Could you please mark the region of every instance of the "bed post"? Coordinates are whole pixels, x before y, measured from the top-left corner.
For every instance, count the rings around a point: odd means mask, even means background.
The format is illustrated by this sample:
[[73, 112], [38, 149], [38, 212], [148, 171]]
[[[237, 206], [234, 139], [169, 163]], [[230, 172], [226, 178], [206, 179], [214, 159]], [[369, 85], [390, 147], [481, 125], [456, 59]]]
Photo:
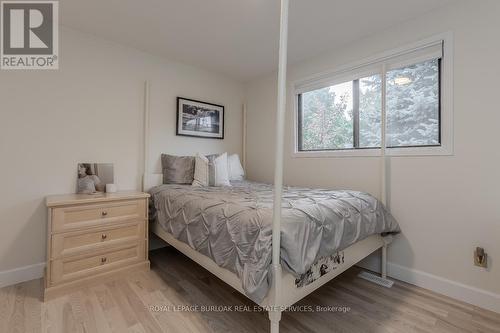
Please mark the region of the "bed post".
[[386, 279], [387, 277], [387, 244], [384, 244], [382, 248], [381, 266], [381, 275], [382, 279]]
[[[387, 207], [387, 168], [386, 145], [386, 68], [385, 63], [382, 67], [382, 74], [381, 79], [382, 89], [383, 97], [382, 95], [381, 116], [381, 200], [383, 204]], [[387, 279], [387, 244], [384, 240], [384, 244], [381, 250], [381, 275], [382, 279]]]
[[281, 303], [281, 278], [282, 270], [280, 260], [281, 208], [282, 202], [283, 178], [284, 131], [286, 96], [286, 80], [287, 60], [288, 16], [289, 0], [281, 0], [280, 34], [279, 47], [278, 91], [276, 125], [276, 142], [275, 151], [276, 157], [275, 162], [274, 183], [273, 219], [272, 242], [272, 254], [273, 284], [271, 290], [271, 301], [269, 305], [269, 318], [271, 322], [271, 333], [279, 333], [279, 323], [281, 319], [282, 304]]
[[381, 85], [382, 85], [381, 89], [383, 93], [381, 104], [381, 166], [381, 188], [380, 199], [385, 206], [387, 205], [387, 179], [386, 140], [386, 73], [386, 68], [385, 63], [382, 67]]
[[149, 158], [150, 136], [150, 83], [146, 80], [144, 83], [144, 119], [143, 117], [144, 125], [144, 135], [143, 139], [144, 147], [144, 164], [143, 169], [142, 190], [144, 191], [149, 190], [146, 188], [149, 182], [148, 181], [148, 175], [150, 171], [149, 168]]
[[[386, 67], [384, 63], [382, 66], [382, 90], [383, 94], [382, 99], [381, 122], [381, 160], [382, 164], [381, 185], [381, 201], [389, 211], [388, 190], [388, 164], [390, 161], [386, 154], [386, 108], [387, 104], [386, 97]], [[387, 236], [383, 238], [384, 244], [381, 250], [381, 278], [388, 281], [387, 278], [387, 247], [392, 241], [392, 236]]]
[[[381, 171], [380, 194], [379, 198], [383, 205], [389, 210], [388, 203], [388, 162], [390, 162], [386, 153], [386, 67], [383, 63], [381, 70], [382, 71], [381, 78], [382, 101], [381, 102]], [[392, 287], [393, 281], [387, 279], [387, 247], [392, 241], [392, 236], [390, 235], [382, 237], [383, 243], [381, 250], [381, 257], [380, 264], [381, 272], [380, 276], [367, 272], [363, 272], [358, 275], [359, 277], [388, 288]]]
[[246, 161], [247, 141], [247, 109], [246, 104], [243, 104], [242, 107], [242, 157], [243, 167], [246, 173], [247, 169]]

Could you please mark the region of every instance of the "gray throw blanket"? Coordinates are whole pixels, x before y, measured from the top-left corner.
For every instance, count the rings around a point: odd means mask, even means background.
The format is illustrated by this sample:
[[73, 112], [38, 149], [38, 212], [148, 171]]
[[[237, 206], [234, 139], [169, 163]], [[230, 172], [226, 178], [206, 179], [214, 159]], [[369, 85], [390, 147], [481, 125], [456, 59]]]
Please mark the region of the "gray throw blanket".
[[[188, 244], [192, 248], [209, 257], [217, 264], [235, 273], [242, 281], [242, 286], [247, 295], [259, 304], [266, 295], [271, 285], [272, 273], [271, 265], [272, 253], [272, 213], [273, 191], [272, 185], [244, 181], [234, 182], [232, 187], [195, 187], [188, 185], [161, 185], [150, 190], [155, 210], [155, 216], [163, 228], [177, 239]], [[331, 255], [373, 234], [396, 233], [400, 230], [396, 221], [379, 201], [369, 194], [355, 191], [315, 189], [285, 187], [283, 191], [281, 237], [281, 263], [284, 268], [296, 277], [304, 273], [320, 258]]]

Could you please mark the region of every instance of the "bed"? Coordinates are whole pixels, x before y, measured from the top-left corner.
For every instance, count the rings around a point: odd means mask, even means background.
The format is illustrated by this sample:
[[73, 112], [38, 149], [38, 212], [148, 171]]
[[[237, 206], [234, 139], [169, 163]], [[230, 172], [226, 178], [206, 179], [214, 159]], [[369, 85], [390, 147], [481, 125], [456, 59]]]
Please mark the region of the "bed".
[[[392, 234], [399, 232], [399, 226], [381, 203], [366, 193], [350, 191], [335, 191], [288, 188], [283, 188], [283, 172], [285, 125], [288, 16], [289, 0], [281, 0], [280, 35], [276, 126], [274, 185], [243, 183], [211, 191], [219, 191], [210, 195], [223, 201], [214, 204], [216, 213], [206, 220], [207, 208], [200, 203], [207, 189], [195, 189], [188, 185], [182, 187], [162, 185], [162, 174], [150, 174], [150, 134], [149, 81], [144, 84], [144, 166], [143, 189], [152, 193], [153, 206], [158, 207], [151, 229], [158, 236], [234, 288], [269, 311], [270, 333], [278, 333], [281, 312], [375, 251], [381, 248], [381, 282], [386, 282], [387, 245], [392, 241]], [[239, 202], [241, 211], [255, 210], [267, 218], [258, 219], [259, 223], [235, 224], [245, 226], [228, 233], [229, 228], [214, 228], [213, 238], [225, 230], [228, 237], [220, 237], [221, 244], [225, 244], [228, 252], [217, 246], [216, 256], [209, 245], [211, 220], [215, 226], [222, 225], [216, 215], [222, 216], [229, 227], [234, 226], [222, 207], [229, 205], [235, 210]], [[385, 204], [389, 196], [387, 183], [389, 158], [386, 154], [386, 147], [383, 143], [380, 150], [381, 172], [381, 198]], [[246, 159], [246, 108], [243, 104], [242, 146], [243, 166]], [[385, 99], [382, 99], [381, 118], [381, 142], [386, 143]], [[245, 244], [240, 252], [243, 230], [254, 232], [251, 242]], [[338, 210], [328, 208], [320, 202], [324, 200], [336, 201]], [[320, 200], [307, 197], [308, 191], [319, 191]], [[337, 218], [325, 219], [314, 212], [324, 211]], [[339, 232], [341, 225], [352, 231], [345, 239], [344, 232]], [[238, 236], [235, 242], [227, 242], [231, 237]], [[203, 231], [202, 225], [208, 226], [208, 231]], [[253, 205], [261, 207], [257, 209], [249, 208]], [[341, 196], [351, 196], [349, 201]], [[192, 238], [193, 234], [203, 236]], [[256, 253], [265, 254], [259, 258]], [[252, 246], [258, 249], [252, 252]], [[357, 200], [359, 205], [352, 204]], [[253, 274], [245, 274], [253, 270]]]
[[153, 223], [151, 229], [158, 236], [262, 307], [269, 309], [271, 321], [285, 309], [378, 249], [385, 249], [392, 239], [392, 235], [399, 232], [399, 225], [381, 203], [370, 194], [354, 191], [340, 191], [287, 187], [283, 189], [280, 256], [279, 269], [273, 269], [272, 258], [273, 185], [243, 181], [225, 187], [196, 187], [188, 185], [161, 185], [151, 187]]

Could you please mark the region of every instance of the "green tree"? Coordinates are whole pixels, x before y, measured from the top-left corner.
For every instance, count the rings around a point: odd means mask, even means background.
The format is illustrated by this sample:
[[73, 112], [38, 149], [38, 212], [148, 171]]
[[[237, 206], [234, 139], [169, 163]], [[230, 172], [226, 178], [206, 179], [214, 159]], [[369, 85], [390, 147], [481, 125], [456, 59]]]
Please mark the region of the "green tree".
[[302, 150], [309, 150], [352, 148], [353, 144], [352, 105], [348, 109], [349, 91], [340, 96], [338, 96], [328, 87], [316, 90], [302, 94]]

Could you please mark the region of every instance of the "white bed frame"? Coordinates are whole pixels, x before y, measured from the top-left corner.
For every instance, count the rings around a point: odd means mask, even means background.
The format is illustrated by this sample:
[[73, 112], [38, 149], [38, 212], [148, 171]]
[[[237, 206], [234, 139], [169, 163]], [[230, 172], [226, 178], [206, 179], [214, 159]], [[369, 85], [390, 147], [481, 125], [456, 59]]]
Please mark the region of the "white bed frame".
[[[281, 0], [280, 40], [279, 53], [278, 92], [278, 102], [276, 124], [276, 151], [274, 182], [273, 225], [272, 242], [272, 257], [273, 283], [265, 299], [259, 305], [265, 307], [268, 311], [271, 324], [271, 333], [279, 333], [279, 323], [281, 319], [281, 312], [340, 274], [377, 250], [381, 248], [381, 278], [386, 281], [387, 268], [387, 246], [392, 240], [392, 236], [373, 235], [352, 245], [344, 250], [344, 262], [340, 264], [333, 270], [307, 285], [302, 287], [296, 287], [294, 276], [282, 270], [280, 259], [281, 205], [282, 197], [283, 173], [283, 155], [285, 112], [288, 26], [288, 16], [289, 0]], [[158, 223], [154, 222], [151, 229], [159, 237], [244, 295], [240, 279], [233, 273], [219, 266], [209, 258], [176, 239], [162, 228]], [[144, 167], [143, 190], [147, 191], [153, 187], [162, 184], [162, 174], [150, 174], [149, 159], [150, 137], [149, 133], [150, 121], [149, 98], [149, 82], [146, 81], [144, 95]], [[381, 202], [387, 206], [387, 165], [389, 161], [385, 153], [385, 145], [381, 144]], [[246, 109], [243, 105], [243, 163], [246, 164]], [[385, 96], [382, 100], [381, 142], [385, 143]], [[381, 84], [385, 84], [384, 77]]]
[[[276, 307], [283, 309], [294, 304], [357, 263], [368, 255], [390, 243], [391, 237], [382, 237], [378, 235], [373, 235], [354, 244], [343, 251], [344, 255], [344, 262], [338, 265], [335, 269], [331, 271], [307, 285], [300, 287], [295, 286], [295, 277], [286, 271], [282, 271], [281, 276], [276, 279], [278, 283], [272, 286], [274, 289], [277, 285], [283, 291], [279, 300], [273, 300], [271, 296], [275, 293], [271, 287], [268, 295], [259, 305], [267, 309], [272, 309]], [[151, 227], [151, 231], [175, 248], [241, 293], [246, 296], [242, 288], [240, 278], [232, 272], [224, 268], [219, 267], [212, 259], [198, 252], [185, 243], [176, 239], [162, 228], [158, 222], [154, 222]]]
[[[281, 264], [278, 262], [277, 268], [273, 265], [274, 274], [273, 283], [269, 291], [267, 296], [259, 305], [268, 310], [271, 323], [271, 333], [279, 333], [279, 324], [281, 317], [281, 312], [297, 302], [377, 250], [382, 248], [382, 278], [386, 279], [386, 253], [387, 245], [391, 243], [392, 236], [387, 236], [373, 235], [358, 242], [343, 250], [344, 256], [344, 262], [339, 264], [336, 268], [307, 285], [300, 287], [295, 286], [295, 277], [281, 268]], [[198, 252], [185, 243], [178, 240], [162, 228], [157, 221], [154, 221], [149, 229], [159, 237], [216, 276], [229, 285], [241, 293], [246, 296], [242, 288], [240, 278], [232, 272], [224, 268], [219, 267], [212, 259]], [[162, 174], [151, 174], [144, 177], [144, 191], [158, 185], [162, 184]], [[273, 249], [279, 243], [273, 237]]]

